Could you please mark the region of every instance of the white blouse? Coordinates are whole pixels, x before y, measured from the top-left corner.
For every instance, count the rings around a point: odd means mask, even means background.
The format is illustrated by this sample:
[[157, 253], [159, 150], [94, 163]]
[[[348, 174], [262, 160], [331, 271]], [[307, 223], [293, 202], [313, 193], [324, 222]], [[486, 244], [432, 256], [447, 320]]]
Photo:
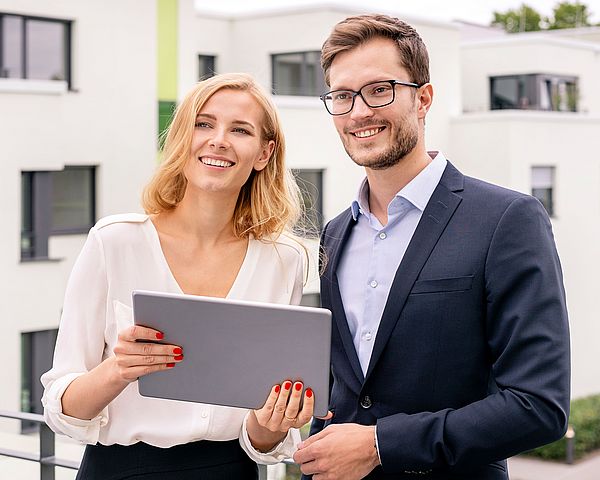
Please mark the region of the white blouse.
[[[65, 434], [83, 443], [108, 445], [115, 444], [128, 445], [141, 441], [161, 448], [199, 440], [225, 441], [239, 438], [241, 446], [253, 460], [263, 463], [275, 463], [293, 454], [300, 439], [298, 430], [291, 430], [287, 437], [272, 451], [264, 454], [252, 448], [245, 426], [248, 410], [236, 408], [144, 397], [139, 394], [137, 382], [131, 382], [95, 419], [83, 420], [65, 415], [62, 411], [61, 396], [74, 379], [90, 370], [112, 355], [120, 331], [133, 324], [131, 293], [135, 289], [182, 293], [165, 259], [156, 229], [148, 216], [140, 214], [124, 214], [104, 218], [93, 227], [75, 264], [67, 286], [52, 369], [40, 378], [45, 389], [42, 401], [46, 422], [56, 432]], [[289, 237], [281, 236], [275, 243], [250, 239], [244, 260], [227, 298], [299, 305], [301, 299], [305, 256], [300, 245]]]

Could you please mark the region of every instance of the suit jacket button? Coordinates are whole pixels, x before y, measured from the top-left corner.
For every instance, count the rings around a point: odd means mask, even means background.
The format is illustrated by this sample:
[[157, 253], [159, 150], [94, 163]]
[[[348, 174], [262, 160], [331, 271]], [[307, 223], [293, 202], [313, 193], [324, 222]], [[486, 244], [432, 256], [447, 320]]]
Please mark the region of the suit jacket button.
[[366, 395], [361, 399], [360, 403], [361, 407], [365, 409], [369, 409], [372, 405], [372, 401], [370, 397], [367, 395]]

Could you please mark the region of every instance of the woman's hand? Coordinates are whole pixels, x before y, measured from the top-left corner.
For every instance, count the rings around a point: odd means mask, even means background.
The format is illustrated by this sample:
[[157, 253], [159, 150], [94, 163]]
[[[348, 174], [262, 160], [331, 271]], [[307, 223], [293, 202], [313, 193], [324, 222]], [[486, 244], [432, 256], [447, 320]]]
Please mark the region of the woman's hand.
[[[269, 451], [286, 436], [290, 428], [299, 428], [310, 421], [313, 415], [314, 403], [313, 391], [308, 387], [304, 392], [302, 382], [293, 383], [289, 380], [280, 385], [274, 385], [263, 407], [258, 410], [253, 410], [249, 416], [247, 423], [248, 434], [254, 448], [260, 451]], [[302, 408], [299, 407], [302, 398]]]
[[136, 380], [141, 376], [154, 372], [171, 368], [184, 359], [182, 347], [176, 345], [155, 343], [158, 340], [162, 340], [163, 334], [157, 330], [137, 325], [133, 325], [119, 332], [117, 344], [113, 350], [115, 354], [114, 361], [116, 368], [117, 378], [121, 381], [130, 383]]

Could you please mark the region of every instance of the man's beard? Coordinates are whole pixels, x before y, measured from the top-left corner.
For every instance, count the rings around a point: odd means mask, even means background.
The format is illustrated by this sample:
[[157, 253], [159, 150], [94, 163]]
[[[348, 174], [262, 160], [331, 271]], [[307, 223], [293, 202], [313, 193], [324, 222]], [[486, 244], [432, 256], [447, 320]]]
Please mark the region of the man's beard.
[[[414, 149], [418, 141], [418, 131], [417, 127], [410, 124], [404, 118], [400, 123], [404, 126], [398, 130], [393, 143], [384, 151], [375, 158], [370, 159], [366, 159], [358, 152], [352, 152], [346, 143], [344, 143], [345, 150], [352, 159], [357, 165], [375, 170], [383, 170], [394, 166], [397, 164]], [[386, 122], [385, 125], [388, 129], [392, 126]]]

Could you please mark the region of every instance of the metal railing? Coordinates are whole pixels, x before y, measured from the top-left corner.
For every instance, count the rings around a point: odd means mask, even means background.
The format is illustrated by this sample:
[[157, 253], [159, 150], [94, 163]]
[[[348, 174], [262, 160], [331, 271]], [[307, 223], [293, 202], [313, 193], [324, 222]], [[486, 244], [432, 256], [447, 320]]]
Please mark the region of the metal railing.
[[[0, 457], [5, 456], [29, 461], [38, 462], [40, 465], [40, 480], [55, 480], [55, 467], [62, 467], [70, 469], [78, 470], [81, 462], [57, 458], [55, 455], [55, 433], [46, 425], [43, 415], [23, 412], [16, 412], [0, 410], [0, 418], [7, 418], [16, 420], [33, 422], [39, 425], [39, 453], [35, 453], [13, 450], [0, 447]], [[259, 480], [267, 480], [267, 465], [258, 465]], [[284, 463], [289, 464], [293, 464], [292, 460], [285, 460]]]
[[78, 470], [80, 462], [57, 458], [55, 455], [55, 434], [46, 424], [43, 416], [39, 414], [20, 412], [15, 412], [0, 410], [0, 418], [6, 418], [32, 422], [39, 424], [39, 453], [35, 453], [13, 450], [4, 448], [0, 448], [0, 456], [5, 456], [30, 461], [38, 462], [40, 465], [40, 480], [55, 480], [55, 466]]

